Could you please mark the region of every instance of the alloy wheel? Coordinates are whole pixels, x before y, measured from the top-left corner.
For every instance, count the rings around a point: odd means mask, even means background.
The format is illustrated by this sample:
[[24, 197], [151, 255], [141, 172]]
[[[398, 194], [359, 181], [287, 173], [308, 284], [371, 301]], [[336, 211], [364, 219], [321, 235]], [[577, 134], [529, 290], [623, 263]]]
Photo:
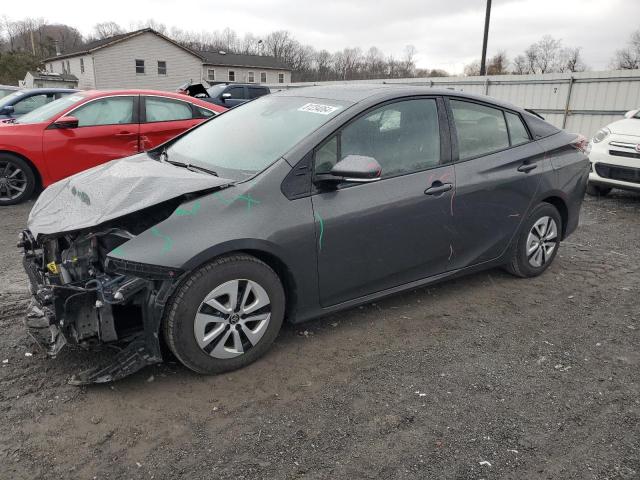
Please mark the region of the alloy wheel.
[[532, 267], [539, 268], [546, 264], [551, 258], [557, 246], [558, 236], [558, 232], [557, 225], [554, 219], [548, 216], [543, 216], [534, 223], [527, 238], [526, 249], [527, 259]]
[[239, 356], [256, 346], [267, 330], [271, 316], [271, 302], [266, 290], [255, 281], [244, 279], [237, 279], [223, 283], [212, 290], [205, 298], [198, 308], [194, 321], [194, 333], [196, 341], [203, 351], [214, 358], [227, 359]]
[[24, 171], [16, 164], [10, 161], [4, 161], [0, 160], [0, 200], [6, 200], [4, 201], [14, 200], [24, 193], [27, 187], [27, 177]]

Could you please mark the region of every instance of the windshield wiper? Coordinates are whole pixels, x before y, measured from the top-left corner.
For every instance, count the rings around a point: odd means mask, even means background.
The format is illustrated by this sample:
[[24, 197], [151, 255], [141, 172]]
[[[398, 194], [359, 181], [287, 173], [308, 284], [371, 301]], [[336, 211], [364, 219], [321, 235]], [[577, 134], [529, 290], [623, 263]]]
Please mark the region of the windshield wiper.
[[192, 171], [198, 171], [206, 173], [211, 175], [218, 176], [217, 172], [214, 171], [202, 166], [194, 165], [190, 163], [186, 163], [169, 160], [168, 156], [168, 152], [164, 148], [160, 153], [159, 158], [161, 162], [171, 164], [175, 166], [186, 168]]
[[192, 164], [182, 164], [187, 168], [190, 170], [194, 171], [200, 171], [214, 176], [218, 176], [217, 172], [216, 172], [205, 167], [200, 166]]

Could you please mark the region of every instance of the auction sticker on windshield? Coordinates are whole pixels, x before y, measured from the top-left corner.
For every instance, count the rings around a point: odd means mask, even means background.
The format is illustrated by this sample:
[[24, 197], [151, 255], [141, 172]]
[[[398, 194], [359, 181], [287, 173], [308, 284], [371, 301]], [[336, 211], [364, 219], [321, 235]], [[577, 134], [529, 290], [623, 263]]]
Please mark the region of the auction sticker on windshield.
[[340, 108], [339, 106], [334, 106], [312, 103], [307, 103], [298, 109], [298, 111], [302, 111], [320, 114], [324, 115], [328, 115], [332, 113]]

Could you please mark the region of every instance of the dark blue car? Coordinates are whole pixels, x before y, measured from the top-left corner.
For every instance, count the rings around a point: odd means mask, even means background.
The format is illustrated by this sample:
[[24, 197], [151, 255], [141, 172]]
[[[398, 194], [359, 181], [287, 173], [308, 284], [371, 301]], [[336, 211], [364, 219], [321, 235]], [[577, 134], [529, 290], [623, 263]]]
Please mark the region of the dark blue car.
[[0, 120], [12, 118], [16, 118], [64, 96], [79, 91], [74, 89], [54, 88], [37, 88], [29, 89], [19, 90], [4, 97], [0, 98]]

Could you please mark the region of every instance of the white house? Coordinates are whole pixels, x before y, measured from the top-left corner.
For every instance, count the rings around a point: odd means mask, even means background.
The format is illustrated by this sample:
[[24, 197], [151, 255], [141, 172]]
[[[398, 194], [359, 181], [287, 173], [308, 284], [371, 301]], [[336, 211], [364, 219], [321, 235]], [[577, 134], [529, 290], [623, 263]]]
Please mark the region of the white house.
[[74, 74], [44, 72], [36, 71], [28, 71], [25, 76], [25, 79], [19, 82], [19, 86], [23, 88], [76, 88], [78, 84], [78, 79]]
[[227, 54], [223, 52], [198, 52], [180, 45], [169, 38], [149, 28], [119, 35], [92, 42], [70, 52], [62, 52], [58, 55], [44, 60], [46, 70], [51, 73], [74, 75], [78, 80], [78, 89], [113, 89], [142, 88], [172, 91], [189, 80], [194, 83], [221, 81], [276, 84], [277, 83], [291, 83], [291, 71], [283, 64], [272, 57], [262, 56]]

